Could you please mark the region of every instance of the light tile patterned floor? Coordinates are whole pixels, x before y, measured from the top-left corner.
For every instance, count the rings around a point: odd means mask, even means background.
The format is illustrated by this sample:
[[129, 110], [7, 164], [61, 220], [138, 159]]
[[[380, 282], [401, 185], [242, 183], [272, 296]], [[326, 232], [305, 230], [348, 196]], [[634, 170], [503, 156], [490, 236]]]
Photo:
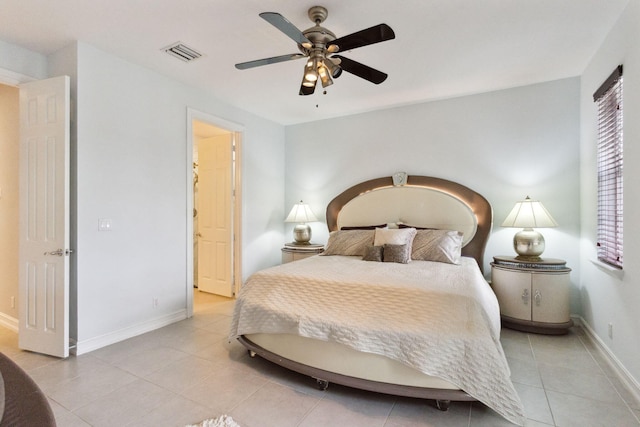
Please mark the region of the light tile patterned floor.
[[[0, 349], [28, 372], [48, 396], [60, 427], [83, 426], [180, 426], [227, 413], [244, 427], [331, 426], [351, 427], [506, 426], [510, 424], [480, 403], [453, 403], [448, 412], [439, 412], [431, 402], [358, 391], [332, 384], [326, 391], [317, 390], [313, 380], [278, 367], [259, 358], [250, 359], [244, 348], [235, 342], [229, 343], [226, 337], [234, 302], [220, 297], [210, 297], [196, 291], [195, 317], [84, 355], [61, 360], [18, 350], [16, 333], [0, 328]], [[506, 329], [502, 332], [502, 342], [512, 370], [512, 378], [525, 406], [528, 427], [547, 426], [577, 427], [596, 426], [640, 426], [640, 403], [633, 400], [580, 328], [576, 327], [566, 336], [557, 337], [522, 333]]]

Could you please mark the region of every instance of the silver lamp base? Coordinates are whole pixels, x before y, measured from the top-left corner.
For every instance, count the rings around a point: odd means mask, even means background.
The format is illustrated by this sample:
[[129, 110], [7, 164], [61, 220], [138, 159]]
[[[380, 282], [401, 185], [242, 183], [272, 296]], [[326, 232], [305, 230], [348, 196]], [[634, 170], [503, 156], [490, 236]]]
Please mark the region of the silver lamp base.
[[293, 230], [294, 244], [299, 245], [306, 245], [310, 244], [310, 240], [312, 234], [310, 226], [307, 224], [297, 224]]
[[515, 251], [518, 255], [515, 259], [530, 261], [540, 261], [540, 255], [545, 251], [545, 241], [542, 234], [530, 228], [526, 228], [515, 234], [513, 241]]

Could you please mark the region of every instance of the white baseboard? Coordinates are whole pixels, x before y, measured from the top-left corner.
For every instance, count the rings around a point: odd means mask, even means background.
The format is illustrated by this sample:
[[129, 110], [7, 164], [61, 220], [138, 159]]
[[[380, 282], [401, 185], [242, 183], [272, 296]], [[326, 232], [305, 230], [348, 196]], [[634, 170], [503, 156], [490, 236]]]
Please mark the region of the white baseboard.
[[640, 384], [631, 374], [595, 332], [584, 318], [577, 316], [572, 316], [575, 322], [580, 324], [588, 337], [596, 346], [610, 366], [633, 396], [637, 402], [640, 402]]
[[81, 341], [75, 341], [75, 347], [70, 352], [76, 356], [93, 351], [98, 349], [136, 336], [160, 328], [187, 318], [187, 313], [185, 308], [176, 312], [129, 327], [100, 336]]
[[0, 325], [5, 327], [17, 333], [19, 327], [19, 323], [18, 319], [12, 317], [6, 314], [2, 313], [0, 313]]

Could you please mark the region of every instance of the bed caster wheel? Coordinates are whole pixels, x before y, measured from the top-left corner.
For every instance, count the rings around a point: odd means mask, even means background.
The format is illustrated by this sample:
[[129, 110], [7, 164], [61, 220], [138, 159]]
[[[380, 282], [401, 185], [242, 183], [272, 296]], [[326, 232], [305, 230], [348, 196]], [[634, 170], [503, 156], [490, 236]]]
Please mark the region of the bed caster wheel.
[[316, 381], [318, 389], [323, 391], [327, 389], [329, 384], [329, 382], [325, 380], [317, 379], [316, 380]]
[[249, 350], [248, 349], [248, 354], [251, 358], [255, 358], [256, 356], [257, 355], [255, 351]]
[[436, 400], [436, 407], [441, 411], [447, 411], [449, 408], [451, 401], [449, 400]]

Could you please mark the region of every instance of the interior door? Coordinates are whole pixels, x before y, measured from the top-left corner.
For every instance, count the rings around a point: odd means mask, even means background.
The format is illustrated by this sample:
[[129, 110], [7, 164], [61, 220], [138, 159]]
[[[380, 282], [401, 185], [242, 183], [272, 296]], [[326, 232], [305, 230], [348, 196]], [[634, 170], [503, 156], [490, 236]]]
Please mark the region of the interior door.
[[69, 174], [70, 139], [70, 81], [68, 75], [50, 79], [27, 83], [20, 86], [20, 160], [19, 279], [19, 348], [60, 357], [67, 357], [69, 353]]
[[227, 134], [203, 139], [198, 144], [198, 247], [198, 290], [228, 297], [233, 296], [232, 277], [232, 252], [233, 248], [232, 205], [233, 142], [231, 134]]

